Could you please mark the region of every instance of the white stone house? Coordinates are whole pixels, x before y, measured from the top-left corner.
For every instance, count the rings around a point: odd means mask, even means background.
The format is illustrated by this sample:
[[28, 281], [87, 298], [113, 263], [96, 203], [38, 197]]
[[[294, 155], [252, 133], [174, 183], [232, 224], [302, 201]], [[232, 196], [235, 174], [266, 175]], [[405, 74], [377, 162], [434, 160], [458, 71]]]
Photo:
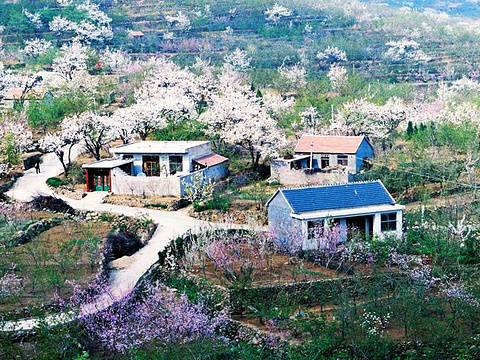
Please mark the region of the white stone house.
[[300, 236], [303, 242], [304, 248], [308, 248], [309, 241], [313, 235], [313, 230], [319, 227], [326, 227], [336, 223], [340, 229], [344, 241], [351, 235], [363, 234], [366, 238], [392, 236], [401, 237], [404, 206], [397, 204], [391, 195], [380, 181], [369, 181], [344, 184], [334, 184], [308, 187], [279, 189], [267, 203], [269, 228], [277, 237]]
[[192, 183], [195, 175], [199, 173], [204, 181], [213, 182], [220, 180], [228, 175], [228, 158], [224, 157], [213, 152], [209, 141], [142, 141], [137, 143], [127, 144], [109, 149], [114, 157], [82, 166], [86, 170], [87, 186], [87, 191], [109, 191], [115, 194], [171, 196], [183, 196], [187, 185]]

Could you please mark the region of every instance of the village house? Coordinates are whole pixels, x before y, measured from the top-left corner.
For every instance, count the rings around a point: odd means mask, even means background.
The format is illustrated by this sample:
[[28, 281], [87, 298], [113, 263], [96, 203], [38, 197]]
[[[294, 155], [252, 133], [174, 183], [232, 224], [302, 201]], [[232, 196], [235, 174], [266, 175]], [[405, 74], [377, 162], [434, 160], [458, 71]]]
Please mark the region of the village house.
[[87, 191], [109, 191], [115, 194], [121, 194], [151, 196], [184, 196], [189, 184], [193, 184], [195, 176], [201, 175], [201, 181], [214, 182], [226, 177], [228, 173], [228, 159], [213, 152], [209, 141], [144, 141], [136, 143], [127, 144], [109, 149], [114, 158], [106, 159], [82, 166], [86, 172]]
[[128, 37], [134, 39], [139, 39], [144, 37], [144, 32], [136, 30], [129, 30], [128, 33]]
[[8, 89], [8, 90], [3, 97], [0, 102], [0, 107], [6, 109], [14, 109], [17, 103], [23, 103], [23, 106], [28, 107], [31, 102], [36, 101], [43, 101], [48, 100], [54, 98], [51, 92], [42, 87], [33, 89], [25, 93], [25, 88], [15, 87]]
[[288, 158], [281, 158], [272, 160], [271, 165], [271, 170], [272, 178], [277, 180], [284, 185], [301, 185], [316, 184], [339, 183], [348, 182], [366, 165], [368, 161], [374, 157], [374, 148], [365, 136], [333, 136], [303, 135], [297, 143], [294, 151], [294, 155]]
[[369, 182], [356, 182], [345, 184], [333, 184], [307, 187], [279, 189], [270, 199], [267, 203], [269, 228], [278, 238], [285, 238], [293, 236], [299, 236], [303, 242], [304, 248], [309, 248], [309, 242], [317, 229], [337, 225], [340, 230], [342, 241], [346, 240], [349, 235], [362, 234], [367, 238], [377, 237], [382, 238], [389, 235], [402, 237], [402, 222], [404, 206], [396, 203], [381, 181], [371, 181]]

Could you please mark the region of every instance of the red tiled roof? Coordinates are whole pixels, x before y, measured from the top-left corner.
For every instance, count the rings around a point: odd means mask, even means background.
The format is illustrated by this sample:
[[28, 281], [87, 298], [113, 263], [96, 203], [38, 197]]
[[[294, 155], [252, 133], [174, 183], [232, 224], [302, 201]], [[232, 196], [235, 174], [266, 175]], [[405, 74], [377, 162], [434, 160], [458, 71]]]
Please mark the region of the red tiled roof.
[[228, 161], [228, 158], [227, 158], [215, 153], [210, 154], [193, 160], [196, 162], [202, 165], [206, 166], [210, 166], [217, 165], [226, 161]]
[[364, 136], [330, 136], [308, 135], [303, 135], [299, 140], [295, 148], [295, 152], [300, 153], [311, 153], [309, 152], [318, 153], [343, 154], [355, 154], [364, 138]]

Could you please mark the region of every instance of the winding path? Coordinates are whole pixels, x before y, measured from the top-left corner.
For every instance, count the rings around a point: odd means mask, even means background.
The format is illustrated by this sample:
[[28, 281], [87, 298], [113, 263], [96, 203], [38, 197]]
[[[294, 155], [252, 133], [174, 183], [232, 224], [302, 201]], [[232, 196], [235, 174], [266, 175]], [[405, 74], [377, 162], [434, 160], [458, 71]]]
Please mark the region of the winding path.
[[[107, 212], [134, 217], [146, 216], [157, 224], [157, 228], [149, 242], [141, 249], [131, 256], [115, 260], [112, 264], [114, 269], [110, 273], [111, 290], [109, 294], [97, 299], [95, 303], [87, 305], [81, 313], [91, 313], [103, 309], [122, 297], [133, 288], [140, 278], [158, 259], [158, 253], [164, 249], [172, 240], [188, 232], [195, 233], [207, 228], [244, 227], [239, 225], [214, 224], [205, 222], [191, 217], [182, 211], [172, 212], [106, 204], [101, 203], [106, 193], [95, 192], [89, 194], [81, 200], [74, 200], [63, 197], [61, 198], [76, 210], [85, 210], [99, 212]], [[48, 195], [54, 195], [52, 190], [45, 184], [48, 177], [57, 176], [63, 172], [60, 162], [53, 154], [47, 154], [42, 157], [42, 170], [41, 174], [36, 174], [34, 169], [29, 170], [21, 177], [7, 194], [11, 199], [22, 202], [31, 201], [37, 194]], [[30, 331], [40, 325], [40, 319], [31, 318], [4, 323], [0, 330], [7, 331]], [[41, 322], [53, 325], [72, 320], [74, 315], [70, 313], [56, 314], [49, 316]], [[77, 150], [74, 155], [78, 154]]]

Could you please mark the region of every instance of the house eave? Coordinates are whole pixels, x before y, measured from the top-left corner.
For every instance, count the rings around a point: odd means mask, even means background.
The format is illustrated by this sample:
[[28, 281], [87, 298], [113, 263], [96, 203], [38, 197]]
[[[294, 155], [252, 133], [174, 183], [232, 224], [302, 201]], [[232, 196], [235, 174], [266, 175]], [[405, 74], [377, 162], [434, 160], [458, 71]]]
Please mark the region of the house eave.
[[296, 219], [303, 220], [308, 220], [329, 218], [350, 217], [359, 216], [372, 215], [376, 213], [382, 213], [392, 211], [403, 211], [405, 208], [405, 206], [397, 204], [385, 204], [381, 205], [377, 205], [361, 207], [354, 208], [340, 209], [325, 210], [309, 212], [301, 213], [297, 214], [295, 213], [291, 213], [291, 217]]

